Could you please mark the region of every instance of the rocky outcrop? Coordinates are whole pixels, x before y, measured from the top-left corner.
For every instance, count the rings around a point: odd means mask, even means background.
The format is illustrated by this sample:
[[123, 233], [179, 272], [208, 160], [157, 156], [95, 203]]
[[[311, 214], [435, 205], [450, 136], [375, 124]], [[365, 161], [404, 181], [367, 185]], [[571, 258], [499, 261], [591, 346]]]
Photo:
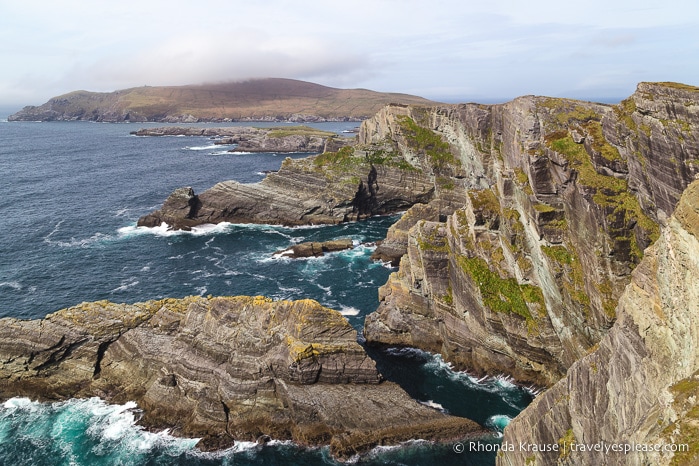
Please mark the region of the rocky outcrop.
[[[699, 420], [699, 229], [699, 182], [695, 182], [683, 194], [675, 213], [662, 229], [658, 241], [647, 250], [642, 261], [634, 271], [616, 310], [618, 319], [609, 332], [591, 352], [571, 366], [566, 377], [532, 402], [505, 430], [504, 442], [556, 445], [556, 451], [543, 452], [521, 451], [517, 448], [498, 457], [498, 465], [593, 465], [698, 464], [699, 448], [696, 443]], [[623, 450], [582, 451], [578, 444], [603, 444]], [[687, 451], [673, 451], [682, 445], [690, 446]], [[635, 451], [622, 451], [634, 447]]]
[[305, 242], [294, 245], [287, 249], [275, 252], [273, 256], [282, 256], [290, 258], [302, 258], [323, 256], [326, 252], [335, 252], [353, 248], [353, 240], [350, 238], [345, 238], [321, 242]]
[[[380, 290], [380, 307], [366, 319], [364, 333], [369, 343], [414, 346], [440, 353], [455, 366], [486, 373], [507, 373], [519, 380], [550, 387], [565, 375], [567, 369], [603, 338], [616, 320], [615, 306], [645, 250], [659, 235], [658, 222], [670, 215], [681, 191], [699, 174], [699, 139], [698, 88], [668, 83], [642, 83], [633, 97], [615, 106], [567, 100], [528, 96], [501, 105], [487, 106], [474, 104], [420, 108], [389, 106], [361, 125], [359, 145], [391, 140], [414, 166], [431, 162], [435, 184], [434, 212], [414, 207], [404, 225], [393, 229], [386, 242], [392, 253], [384, 257], [392, 260], [404, 250], [399, 269]], [[437, 140], [449, 145], [436, 154]]]
[[166, 223], [174, 229], [188, 229], [199, 224], [228, 222], [235, 223], [259, 223], [293, 225], [333, 224], [366, 218], [373, 215], [393, 213], [404, 210], [414, 204], [427, 202], [434, 197], [434, 184], [428, 174], [405, 163], [397, 154], [380, 152], [379, 148], [370, 152], [346, 148], [301, 160], [285, 159], [278, 172], [269, 174], [262, 182], [255, 184], [241, 184], [234, 181], [221, 182], [203, 193], [186, 200], [191, 209], [181, 208], [184, 201], [179, 189], [167, 199], [162, 208], [139, 219], [138, 225], [153, 227]]
[[188, 127], [173, 127], [143, 128], [130, 133], [137, 136], [198, 136], [214, 138], [213, 144], [224, 145], [237, 145], [228, 152], [260, 152], [291, 153], [298, 152], [321, 153], [329, 146], [334, 152], [354, 141], [350, 138], [343, 138], [332, 132], [319, 130], [305, 126], [290, 126], [266, 128], [243, 127], [200, 128]]
[[471, 421], [446, 415], [415, 402], [396, 385], [382, 380], [373, 362], [356, 342], [357, 333], [338, 312], [323, 307], [314, 301], [274, 301], [261, 297], [188, 298], [115, 305], [105, 301], [83, 304], [48, 315], [44, 320], [24, 321], [8, 318], [0, 319], [0, 397], [25, 396], [47, 400], [99, 396], [111, 402], [136, 401], [144, 411], [143, 423], [154, 428], [171, 428], [174, 434], [202, 438], [198, 446], [204, 449], [224, 448], [239, 440], [255, 440], [262, 436], [291, 440], [308, 445], [330, 444], [333, 454], [345, 458], [380, 444], [395, 443], [412, 438], [448, 439], [482, 431]]

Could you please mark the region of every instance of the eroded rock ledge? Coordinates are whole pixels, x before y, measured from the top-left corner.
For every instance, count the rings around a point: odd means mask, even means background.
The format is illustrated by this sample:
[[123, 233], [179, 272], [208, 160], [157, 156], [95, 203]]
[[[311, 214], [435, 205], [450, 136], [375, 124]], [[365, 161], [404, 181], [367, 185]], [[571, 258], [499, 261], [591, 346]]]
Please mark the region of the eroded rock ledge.
[[387, 214], [402, 211], [416, 203], [427, 202], [434, 197], [435, 189], [429, 173], [411, 166], [399, 155], [376, 156], [377, 152], [360, 151], [347, 146], [336, 151], [302, 159], [285, 159], [278, 172], [268, 174], [264, 180], [255, 184], [243, 184], [233, 181], [224, 181], [198, 195], [190, 188], [180, 188], [168, 197], [161, 209], [141, 217], [138, 226], [154, 227], [166, 223], [174, 229], [189, 229], [194, 226], [207, 223], [259, 223], [288, 225], [333, 224], [362, 219], [374, 215]]
[[330, 444], [333, 455], [348, 457], [379, 444], [395, 443], [413, 438], [441, 440], [484, 432], [478, 425], [466, 419], [448, 416], [413, 401], [398, 385], [383, 381], [373, 362], [356, 342], [356, 332], [339, 313], [310, 300], [276, 301], [261, 297], [193, 297], [132, 304], [116, 304], [104, 301], [83, 304], [54, 313], [41, 320], [23, 321], [11, 318], [0, 319], [0, 397], [27, 396], [44, 400], [60, 400], [75, 397], [99, 396], [111, 402], [136, 401], [145, 412], [142, 423], [155, 428], [172, 428], [174, 434], [202, 438], [199, 446], [204, 449], [226, 448], [238, 440], [255, 440], [264, 435], [311, 445]]

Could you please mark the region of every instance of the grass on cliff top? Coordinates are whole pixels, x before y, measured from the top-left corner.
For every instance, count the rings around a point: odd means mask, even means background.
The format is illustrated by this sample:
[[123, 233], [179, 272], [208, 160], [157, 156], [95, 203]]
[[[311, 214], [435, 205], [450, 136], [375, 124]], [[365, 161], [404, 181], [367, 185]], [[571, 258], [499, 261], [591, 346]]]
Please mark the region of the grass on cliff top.
[[449, 165], [460, 166], [461, 164], [459, 160], [455, 158], [451, 151], [450, 145], [446, 142], [437, 134], [429, 129], [418, 125], [414, 120], [407, 116], [400, 116], [398, 120], [399, 125], [402, 130], [407, 142], [408, 146], [416, 152], [426, 155], [433, 168], [438, 169], [444, 168]]
[[537, 107], [548, 109], [553, 119], [548, 121], [556, 128], [564, 128], [574, 123], [585, 123], [591, 121], [601, 121], [601, 115], [594, 109], [584, 102], [567, 99], [555, 98], [548, 98], [537, 103]]
[[408, 163], [403, 157], [398, 154], [381, 150], [367, 150], [365, 156], [359, 156], [355, 155], [355, 148], [351, 146], [344, 146], [336, 152], [326, 152], [318, 155], [313, 159], [313, 163], [316, 168], [337, 173], [343, 173], [347, 174], [349, 171], [364, 167], [368, 168], [373, 165], [375, 166], [379, 165], [397, 168], [401, 170], [414, 172], [419, 170]]
[[[301, 126], [278, 127], [273, 127], [268, 129], [267, 136], [271, 138], [278, 138], [297, 135], [314, 137], [322, 137], [324, 138], [336, 136], [336, 133], [329, 131], [325, 131], [306, 126], [300, 125]], [[264, 130], [266, 128], [259, 128]]]
[[648, 84], [653, 84], [671, 88], [691, 91], [694, 92], [699, 92], [699, 87], [694, 86], [681, 83], [673, 82], [657, 82]]

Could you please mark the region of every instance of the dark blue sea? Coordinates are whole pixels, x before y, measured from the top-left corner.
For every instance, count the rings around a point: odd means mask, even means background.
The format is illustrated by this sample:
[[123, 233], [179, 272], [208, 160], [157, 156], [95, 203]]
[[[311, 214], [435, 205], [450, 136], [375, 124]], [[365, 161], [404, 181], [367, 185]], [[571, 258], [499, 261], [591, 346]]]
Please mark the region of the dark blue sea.
[[[135, 137], [128, 133], [150, 124], [105, 124], [81, 122], [0, 122], [0, 174], [3, 188], [0, 215], [0, 317], [37, 318], [77, 303], [104, 299], [129, 303], [159, 298], [195, 295], [264, 295], [281, 299], [312, 298], [339, 311], [360, 331], [365, 316], [377, 308], [377, 288], [385, 282], [392, 268], [369, 260], [374, 241], [381, 239], [397, 217], [385, 217], [337, 226], [286, 228], [277, 226], [224, 224], [198, 228], [188, 233], [135, 227], [138, 217], [160, 206], [166, 197], [177, 187], [192, 186], [198, 193], [227, 178], [254, 184], [263, 179], [265, 171], [278, 169], [286, 155], [229, 153], [210, 139], [198, 137]], [[305, 449], [283, 441], [264, 446], [243, 443], [227, 451], [204, 454], [193, 448], [196, 440], [172, 437], [167, 432], [151, 433], [138, 427], [136, 404], [110, 405], [96, 398], [49, 404], [15, 397], [0, 404], [0, 465], [310, 465], [335, 464], [325, 448]], [[371, 350], [384, 376], [399, 383], [416, 400], [455, 415], [471, 418], [492, 430], [495, 438], [509, 420], [531, 401], [531, 392], [501, 377], [477, 380], [468, 374], [454, 371], [437, 356], [411, 349]], [[356, 462], [371, 465], [494, 464], [493, 453], [455, 453], [452, 444], [435, 444], [417, 440], [400, 446], [378, 448]], [[271, 253], [302, 241], [331, 239], [350, 236], [356, 245], [353, 249], [316, 258], [300, 260], [274, 259]], [[338, 132], [356, 127], [356, 123], [326, 123], [313, 126]]]

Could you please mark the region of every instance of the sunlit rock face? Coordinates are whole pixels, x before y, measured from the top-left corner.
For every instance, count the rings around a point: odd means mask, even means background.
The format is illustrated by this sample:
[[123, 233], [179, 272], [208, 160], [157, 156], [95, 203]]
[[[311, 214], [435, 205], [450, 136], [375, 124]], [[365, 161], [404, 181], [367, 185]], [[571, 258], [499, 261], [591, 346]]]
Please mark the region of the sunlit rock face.
[[[661, 229], [659, 239], [647, 250], [619, 301], [617, 322], [591, 353], [573, 364], [565, 377], [537, 399], [506, 428], [504, 442], [562, 445], [560, 450], [546, 453], [521, 452], [517, 449], [499, 456], [498, 465], [548, 465], [557, 463], [576, 465], [608, 464], [633, 465], [696, 464], [699, 458], [696, 442], [698, 414], [699, 384], [699, 182], [695, 182], [685, 191], [674, 214]], [[689, 451], [635, 451], [630, 453], [610, 451], [582, 452], [576, 447], [561, 448], [564, 444], [584, 442], [637, 445], [689, 445]]]
[[[389, 233], [382, 258], [401, 264], [380, 292], [380, 307], [366, 321], [364, 334], [370, 343], [411, 345], [441, 353], [450, 362], [473, 371], [509, 374], [522, 381], [549, 387], [565, 375], [567, 368], [590, 351], [607, 333], [617, 319], [616, 305], [645, 249], [660, 236], [660, 222], [670, 216], [682, 192], [699, 172], [699, 88], [667, 83], [642, 83], [630, 98], [615, 106], [561, 99], [527, 96], [502, 105], [487, 106], [474, 104], [432, 107], [389, 106], [361, 125], [360, 144], [392, 144], [412, 164], [429, 174], [434, 183], [435, 197], [427, 206], [415, 206]], [[444, 146], [430, 139], [425, 131], [437, 136]]]

